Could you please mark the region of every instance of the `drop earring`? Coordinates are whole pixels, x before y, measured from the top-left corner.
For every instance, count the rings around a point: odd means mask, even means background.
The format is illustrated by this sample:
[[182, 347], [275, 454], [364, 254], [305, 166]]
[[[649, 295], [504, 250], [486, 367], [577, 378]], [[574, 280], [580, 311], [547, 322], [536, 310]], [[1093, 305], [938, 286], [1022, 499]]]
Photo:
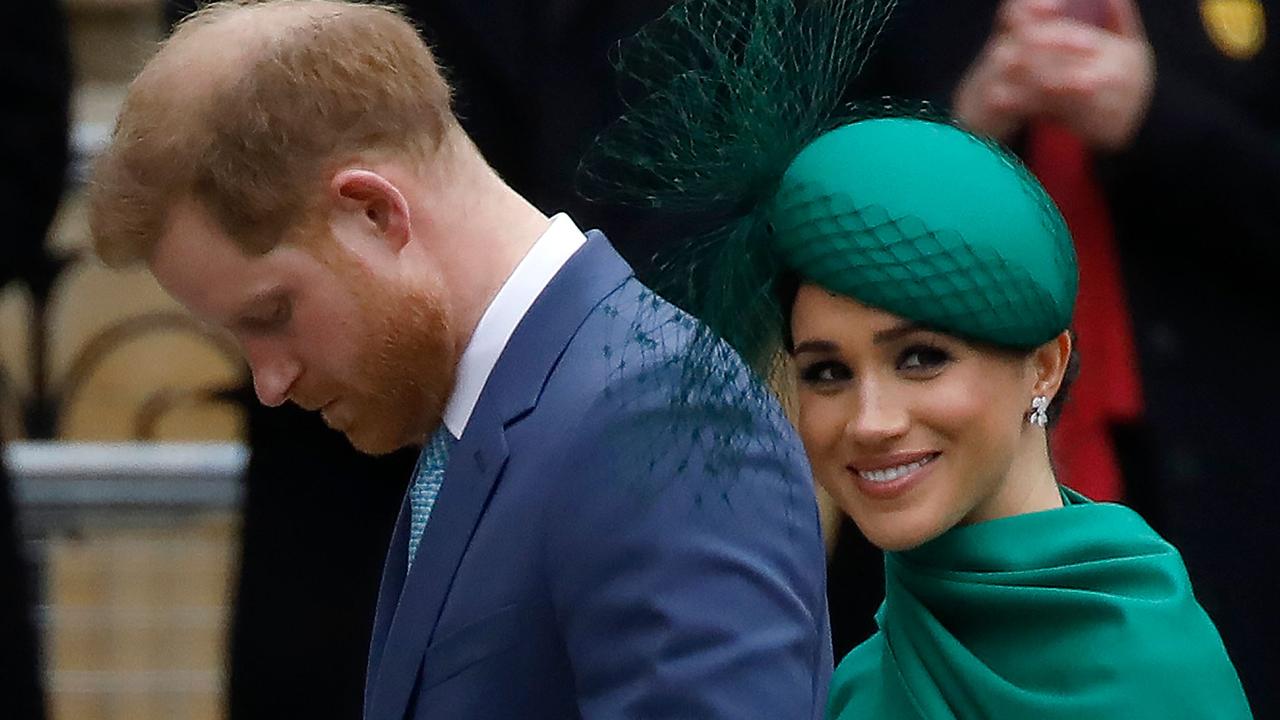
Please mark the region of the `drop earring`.
[[1037, 395], [1032, 399], [1031, 406], [1032, 409], [1027, 418], [1028, 422], [1043, 428], [1047, 426], [1048, 422], [1047, 410], [1049, 405], [1049, 399], [1043, 395]]

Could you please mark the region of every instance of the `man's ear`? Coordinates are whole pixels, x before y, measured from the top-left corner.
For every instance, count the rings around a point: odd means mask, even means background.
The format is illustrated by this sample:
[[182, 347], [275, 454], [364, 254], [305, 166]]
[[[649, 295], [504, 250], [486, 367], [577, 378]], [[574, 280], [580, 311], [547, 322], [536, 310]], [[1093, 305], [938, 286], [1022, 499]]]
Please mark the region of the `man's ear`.
[[347, 168], [336, 172], [330, 184], [330, 193], [336, 209], [335, 223], [339, 223], [345, 228], [358, 230], [358, 236], [374, 238], [392, 252], [398, 252], [409, 242], [411, 235], [411, 218], [408, 202], [393, 182], [377, 172], [361, 168]]

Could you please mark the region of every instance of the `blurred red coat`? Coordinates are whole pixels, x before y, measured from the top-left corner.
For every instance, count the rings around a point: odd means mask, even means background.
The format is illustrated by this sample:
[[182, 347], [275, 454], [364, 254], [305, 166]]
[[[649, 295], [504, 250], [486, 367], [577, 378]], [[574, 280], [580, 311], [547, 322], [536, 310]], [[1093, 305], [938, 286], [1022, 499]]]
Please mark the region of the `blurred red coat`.
[[1051, 445], [1056, 470], [1061, 481], [1094, 500], [1120, 500], [1125, 490], [1110, 429], [1116, 425], [1136, 420], [1142, 412], [1142, 399], [1129, 308], [1121, 278], [1110, 214], [1103, 194], [1093, 178], [1090, 154], [1078, 137], [1058, 126], [1041, 122], [1032, 129], [1027, 149], [1028, 163], [1058, 205], [1072, 233], [1078, 257], [1080, 284], [1073, 325], [1080, 354], [1081, 372], [1071, 389], [1062, 415], [1052, 430]]

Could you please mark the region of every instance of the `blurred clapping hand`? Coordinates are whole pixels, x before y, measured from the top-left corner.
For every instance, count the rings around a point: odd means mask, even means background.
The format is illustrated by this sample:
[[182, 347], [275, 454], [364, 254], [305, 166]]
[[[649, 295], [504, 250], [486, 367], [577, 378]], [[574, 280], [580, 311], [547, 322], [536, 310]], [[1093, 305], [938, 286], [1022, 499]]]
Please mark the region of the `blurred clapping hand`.
[[967, 72], [954, 96], [955, 118], [974, 131], [1007, 142], [1031, 120], [1048, 119], [1064, 125], [1091, 146], [1103, 150], [1122, 150], [1131, 142], [1141, 126], [1152, 97], [1156, 70], [1153, 50], [1146, 37], [1134, 0], [1006, 0], [998, 14], [996, 26], [982, 53]]

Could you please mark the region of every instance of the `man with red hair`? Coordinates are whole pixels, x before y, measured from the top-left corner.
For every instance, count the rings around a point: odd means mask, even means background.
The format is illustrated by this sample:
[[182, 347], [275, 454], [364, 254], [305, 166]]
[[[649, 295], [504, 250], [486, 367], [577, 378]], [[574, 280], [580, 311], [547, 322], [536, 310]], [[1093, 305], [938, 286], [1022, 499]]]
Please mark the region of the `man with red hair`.
[[144, 261], [162, 286], [197, 315], [232, 332], [243, 347], [260, 401], [316, 410], [358, 448], [374, 455], [421, 444], [423, 449], [390, 546], [374, 628], [365, 703], [366, 718], [820, 717], [830, 669], [820, 528], [803, 451], [777, 403], [743, 401], [767, 395], [725, 346], [725, 372], [701, 384], [681, 371], [705, 334], [695, 322], [645, 288], [599, 232], [582, 233], [567, 215], [548, 217], [511, 189], [483, 158], [451, 112], [450, 91], [426, 46], [402, 16], [384, 7], [326, 0], [211, 4], [183, 22], [131, 86], [110, 147], [97, 167], [90, 222], [98, 254], [114, 266]]

